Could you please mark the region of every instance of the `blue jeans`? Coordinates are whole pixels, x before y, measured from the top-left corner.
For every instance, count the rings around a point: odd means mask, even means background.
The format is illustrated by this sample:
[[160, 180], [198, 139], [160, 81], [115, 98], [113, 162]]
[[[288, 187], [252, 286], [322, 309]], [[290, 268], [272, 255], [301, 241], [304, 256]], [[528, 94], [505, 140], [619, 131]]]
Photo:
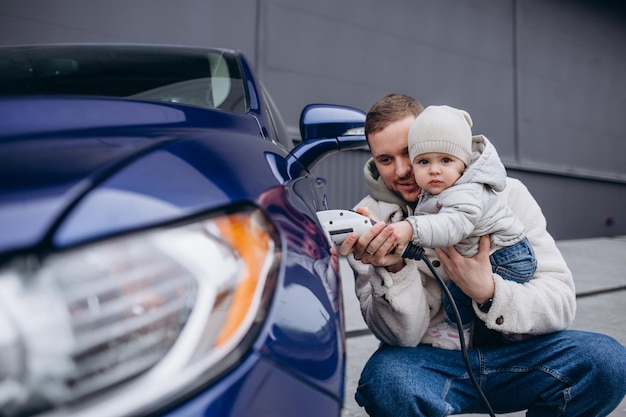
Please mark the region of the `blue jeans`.
[[[528, 417], [605, 417], [620, 404], [626, 392], [626, 348], [609, 336], [581, 331], [567, 330], [547, 335], [541, 335], [516, 344], [508, 344], [482, 349], [469, 349], [468, 354], [474, 374], [495, 413], [508, 413], [527, 409]], [[364, 407], [370, 416], [411, 417], [442, 417], [454, 414], [487, 413], [470, 380], [460, 351], [440, 349], [424, 345], [413, 347], [392, 347], [383, 345], [371, 357], [363, 370], [355, 397], [358, 404]]]
[[[512, 246], [499, 249], [489, 256], [492, 268], [492, 272], [496, 273], [504, 279], [522, 283], [529, 281], [536, 271], [537, 263], [533, 250], [527, 238]], [[474, 312], [472, 306], [472, 300], [458, 288], [454, 282], [450, 280], [448, 288], [456, 304], [462, 323], [467, 327], [473, 322], [474, 316]], [[444, 305], [446, 316], [446, 320], [450, 322], [456, 322], [454, 311], [448, 299], [444, 297]]]

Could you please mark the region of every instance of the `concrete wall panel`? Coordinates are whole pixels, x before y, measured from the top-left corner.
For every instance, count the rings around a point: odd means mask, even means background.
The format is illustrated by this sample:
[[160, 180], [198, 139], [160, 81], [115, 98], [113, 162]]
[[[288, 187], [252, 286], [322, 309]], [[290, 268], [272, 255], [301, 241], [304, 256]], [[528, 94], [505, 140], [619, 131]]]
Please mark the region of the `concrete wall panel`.
[[223, 47], [244, 50], [251, 60], [255, 58], [256, 20], [256, 4], [243, 0], [230, 0], [226, 2], [215, 0], [182, 0], [174, 2], [167, 0], [111, 0], [104, 2], [76, 0], [2, 0], [0, 4], [0, 44], [72, 42], [119, 42], [164, 43]]
[[[626, 53], [626, 8], [609, 0], [391, 0], [383, 2], [376, 0], [228, 0], [147, 0], [92, 2], [81, 0], [1, 0], [0, 5], [0, 44], [64, 42], [145, 42], [227, 47], [244, 51], [271, 92], [286, 121], [295, 133], [302, 107], [313, 102], [344, 104], [366, 110], [379, 98], [390, 92], [405, 92], [427, 104], [448, 104], [469, 110], [474, 122], [474, 132], [484, 134], [494, 142], [511, 175], [522, 178], [544, 209], [551, 232], [559, 239], [626, 233], [626, 111]], [[331, 207], [351, 207], [366, 192], [362, 183], [362, 165], [368, 154], [360, 153], [340, 155], [323, 162], [314, 174], [326, 177]], [[338, 178], [351, 184], [346, 192]]]
[[519, 2], [519, 91], [520, 163], [532, 166], [539, 166], [587, 175], [597, 175], [626, 180], [623, 158], [626, 154], [626, 82], [622, 79], [626, 69], [626, 55], [624, 49], [626, 38], [626, 25], [617, 23], [615, 16], [595, 7], [560, 1], [538, 2]]
[[345, 104], [367, 110], [374, 101], [390, 92], [404, 92], [414, 96], [425, 104], [449, 104], [467, 109], [473, 116], [477, 130], [497, 139], [501, 153], [513, 159], [514, 141], [513, 51], [511, 47], [513, 36], [513, 9], [511, 1], [439, 2], [409, 2], [405, 1], [379, 2], [314, 2], [269, 0], [262, 3], [262, 32], [260, 37], [261, 75], [271, 90], [288, 123], [296, 125], [301, 107], [310, 102], [328, 102]]

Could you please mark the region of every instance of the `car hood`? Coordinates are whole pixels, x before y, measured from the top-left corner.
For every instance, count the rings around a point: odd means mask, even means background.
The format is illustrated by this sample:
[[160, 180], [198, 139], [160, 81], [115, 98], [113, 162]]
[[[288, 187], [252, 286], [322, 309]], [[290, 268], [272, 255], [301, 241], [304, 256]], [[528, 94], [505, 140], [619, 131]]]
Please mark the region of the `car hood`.
[[245, 200], [253, 201], [261, 191], [277, 183], [266, 161], [253, 161], [263, 157], [265, 150], [276, 152], [277, 148], [261, 137], [258, 124], [252, 116], [163, 104], [104, 99], [68, 99], [13, 99], [0, 101], [0, 179], [0, 251], [14, 251], [39, 245], [61, 247], [176, 219], [188, 215]]

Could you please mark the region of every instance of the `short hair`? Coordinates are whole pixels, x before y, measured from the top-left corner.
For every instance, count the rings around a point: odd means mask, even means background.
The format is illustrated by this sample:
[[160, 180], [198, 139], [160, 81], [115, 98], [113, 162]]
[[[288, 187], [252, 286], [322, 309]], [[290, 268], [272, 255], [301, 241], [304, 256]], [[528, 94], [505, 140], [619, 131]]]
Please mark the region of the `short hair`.
[[393, 93], [387, 95], [375, 102], [366, 115], [365, 128], [366, 139], [371, 134], [382, 130], [392, 123], [412, 115], [416, 117], [424, 110], [424, 106], [414, 98], [404, 94], [397, 93]]

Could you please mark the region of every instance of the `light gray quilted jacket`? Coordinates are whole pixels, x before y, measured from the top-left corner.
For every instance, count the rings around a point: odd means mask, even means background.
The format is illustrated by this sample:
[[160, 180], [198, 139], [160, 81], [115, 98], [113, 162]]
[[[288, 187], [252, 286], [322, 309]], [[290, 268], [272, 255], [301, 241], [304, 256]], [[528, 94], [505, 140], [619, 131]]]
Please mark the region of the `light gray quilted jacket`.
[[441, 248], [453, 246], [464, 256], [474, 256], [478, 251], [479, 236], [490, 235], [492, 244], [491, 248], [492, 252], [498, 249], [518, 243], [526, 237], [524, 227], [506, 204], [498, 198], [496, 191], [503, 191], [506, 185], [506, 171], [495, 148], [483, 134], [472, 137], [472, 147], [473, 153], [471, 163], [453, 186], [436, 195], [423, 191], [416, 207], [414, 221], [417, 226], [417, 239], [413, 239], [413, 243], [419, 246], [434, 248]]

